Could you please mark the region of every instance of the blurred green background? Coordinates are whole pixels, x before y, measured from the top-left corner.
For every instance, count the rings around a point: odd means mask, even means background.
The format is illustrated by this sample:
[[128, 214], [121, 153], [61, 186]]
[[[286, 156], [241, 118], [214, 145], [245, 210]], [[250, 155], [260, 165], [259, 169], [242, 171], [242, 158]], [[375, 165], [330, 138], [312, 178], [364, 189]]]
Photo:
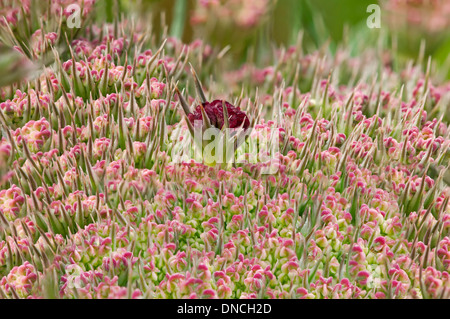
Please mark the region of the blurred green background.
[[[217, 52], [224, 49], [235, 65], [253, 62], [260, 66], [273, 65], [275, 49], [283, 48], [287, 50], [294, 45], [300, 45], [305, 54], [319, 51], [328, 55], [334, 55], [343, 50], [353, 56], [359, 56], [363, 50], [377, 50], [381, 57], [385, 53], [394, 70], [399, 72], [411, 59], [426, 68], [428, 56], [432, 57], [434, 68], [439, 71], [439, 80], [450, 80], [450, 0], [249, 0], [98, 0], [95, 4], [95, 9], [89, 17], [85, 17], [85, 25], [89, 25], [91, 17], [101, 27], [105, 21], [117, 26], [120, 19], [126, 19], [140, 28], [144, 27], [149, 28], [153, 43], [160, 43], [166, 38], [172, 36], [180, 39], [187, 44], [200, 40], [206, 45], [210, 45]], [[40, 27], [39, 21], [43, 15], [37, 8], [51, 2], [34, 0], [30, 19], [23, 19], [12, 29], [17, 41], [10, 41], [10, 29], [0, 26], [0, 37], [7, 46], [19, 45], [27, 54], [31, 35]], [[366, 21], [373, 13], [368, 11], [368, 6], [376, 3], [380, 8], [380, 28], [369, 28]], [[53, 16], [42, 22], [47, 32], [56, 31], [59, 19]], [[76, 38], [80, 30], [64, 28], [69, 40]], [[61, 36], [58, 45], [67, 51], [65, 36]]]
[[[202, 23], [192, 23], [201, 7], [212, 7], [216, 3], [236, 9], [236, 1], [230, 0], [105, 0], [98, 3], [97, 19], [112, 21], [119, 15], [136, 14], [151, 23], [156, 35], [163, 35], [164, 24], [168, 27], [168, 35], [179, 37], [187, 44], [198, 38], [210, 44], [223, 48], [230, 44], [230, 52], [239, 60], [244, 62], [247, 57], [249, 48], [256, 47], [257, 58], [264, 55], [267, 50], [271, 50], [274, 43], [287, 47], [296, 43], [299, 32], [303, 32], [303, 45], [307, 48], [316, 49], [327, 45], [327, 50], [333, 53], [341, 46], [347, 46], [355, 56], [361, 49], [375, 48], [381, 44], [384, 49], [392, 49], [400, 60], [417, 59], [422, 45], [424, 57], [432, 56], [433, 60], [439, 65], [447, 64], [450, 53], [450, 23], [449, 0], [434, 1], [432, 6], [428, 0], [268, 0], [261, 0], [266, 11], [256, 24], [248, 28], [230, 23], [219, 13], [212, 14], [212, 10], [206, 14], [207, 20]], [[366, 22], [371, 13], [366, 10], [370, 4], [378, 4], [381, 8], [381, 29], [368, 29]], [[429, 30], [416, 21], [414, 9], [419, 11], [425, 22], [443, 20], [444, 26], [439, 30]], [[257, 4], [258, 0], [240, 1], [247, 4], [251, 13], [252, 2]], [[450, 73], [446, 73], [446, 79], [450, 78]], [[404, 3], [403, 7], [397, 3]]]

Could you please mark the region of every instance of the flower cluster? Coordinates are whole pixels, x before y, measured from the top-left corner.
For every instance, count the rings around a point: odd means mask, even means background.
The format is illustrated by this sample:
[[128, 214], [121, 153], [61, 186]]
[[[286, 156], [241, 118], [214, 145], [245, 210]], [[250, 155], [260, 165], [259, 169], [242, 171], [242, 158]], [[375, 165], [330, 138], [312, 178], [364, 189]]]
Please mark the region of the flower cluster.
[[[341, 48], [332, 59], [317, 52], [305, 54], [298, 46], [274, 52], [275, 64], [261, 68], [249, 62], [239, 67], [231, 66], [200, 40], [186, 46], [171, 37], [158, 47], [143, 26], [125, 22], [82, 30], [66, 52], [50, 51], [54, 62], [25, 84], [17, 83], [0, 98], [0, 298], [336, 298], [450, 298], [450, 184], [448, 176], [450, 141], [449, 121], [442, 106], [449, 96], [450, 84], [438, 82], [418, 64], [398, 73], [368, 52], [354, 58]], [[209, 163], [193, 156], [193, 125], [196, 120], [217, 130], [242, 127], [249, 135], [238, 141], [233, 164]], [[268, 1], [201, 1], [202, 10], [224, 12], [240, 26], [253, 26], [264, 14]], [[38, 31], [32, 34], [35, 56], [59, 42], [58, 33]], [[7, 12], [7, 22], [16, 23], [22, 13]], [[192, 79], [186, 65], [198, 63]], [[367, 76], [377, 71], [381, 72], [381, 82]], [[354, 69], [366, 68], [360, 79]]]

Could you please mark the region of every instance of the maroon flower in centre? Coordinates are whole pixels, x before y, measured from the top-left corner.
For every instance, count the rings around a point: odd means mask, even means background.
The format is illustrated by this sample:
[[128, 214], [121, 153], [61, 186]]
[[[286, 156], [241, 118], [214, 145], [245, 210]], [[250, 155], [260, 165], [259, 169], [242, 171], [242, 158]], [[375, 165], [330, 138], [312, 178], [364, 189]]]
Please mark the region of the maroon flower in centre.
[[[202, 103], [203, 107], [211, 125], [221, 130], [224, 124], [224, 118], [223, 105], [224, 103], [227, 109], [228, 115], [229, 128], [238, 128], [242, 126], [245, 131], [250, 126], [250, 122], [247, 116], [239, 107], [235, 107], [228, 102], [220, 100], [213, 100], [215, 101]], [[202, 121], [203, 119], [200, 105], [198, 105], [193, 113], [188, 114], [188, 118], [190, 122], [194, 125], [194, 121], [198, 120]]]

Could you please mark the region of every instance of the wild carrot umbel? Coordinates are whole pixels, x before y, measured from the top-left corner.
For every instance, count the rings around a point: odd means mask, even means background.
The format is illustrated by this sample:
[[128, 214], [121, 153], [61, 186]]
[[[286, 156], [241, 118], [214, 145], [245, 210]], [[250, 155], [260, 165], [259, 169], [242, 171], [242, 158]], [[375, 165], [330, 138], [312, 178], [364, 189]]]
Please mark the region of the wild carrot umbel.
[[[272, 49], [263, 62], [254, 60], [250, 51], [243, 65], [227, 57], [227, 48], [217, 47], [199, 39], [187, 44], [167, 35], [167, 30], [157, 37], [144, 21], [118, 18], [110, 24], [91, 21], [88, 15], [96, 6], [87, 0], [82, 29], [68, 31], [61, 10], [56, 22], [49, 7], [49, 22], [38, 26], [28, 5], [20, 9], [15, 1], [6, 1], [0, 36], [6, 52], [0, 56], [0, 73], [10, 69], [6, 59], [23, 69], [0, 87], [0, 298], [450, 298], [450, 139], [449, 118], [450, 84], [435, 75], [434, 60], [416, 59], [396, 70], [387, 62], [396, 59], [392, 54], [367, 49], [354, 56], [347, 46], [309, 50], [299, 36], [297, 45]], [[246, 8], [240, 16], [229, 15], [233, 22], [251, 29], [263, 22], [271, 1], [248, 1], [258, 12]], [[229, 163], [196, 156], [195, 147], [200, 147], [204, 154], [218, 155], [227, 144], [213, 144], [203, 135], [208, 128], [218, 132], [235, 129], [230, 135], [211, 134], [233, 144]], [[233, 10], [204, 0], [193, 17], [201, 25], [201, 16], [210, 10]], [[199, 145], [195, 140], [196, 128], [203, 134]]]

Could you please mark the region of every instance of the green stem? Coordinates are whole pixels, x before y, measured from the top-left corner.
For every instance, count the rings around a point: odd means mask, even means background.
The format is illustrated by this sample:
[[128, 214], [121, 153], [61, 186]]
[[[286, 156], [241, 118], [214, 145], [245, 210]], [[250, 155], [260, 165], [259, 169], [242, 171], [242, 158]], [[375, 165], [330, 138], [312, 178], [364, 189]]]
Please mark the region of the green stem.
[[186, 18], [187, 4], [188, 1], [184, 0], [176, 0], [175, 6], [174, 7], [173, 18], [171, 26], [170, 31], [171, 36], [181, 39], [183, 35], [184, 31], [184, 27]]

